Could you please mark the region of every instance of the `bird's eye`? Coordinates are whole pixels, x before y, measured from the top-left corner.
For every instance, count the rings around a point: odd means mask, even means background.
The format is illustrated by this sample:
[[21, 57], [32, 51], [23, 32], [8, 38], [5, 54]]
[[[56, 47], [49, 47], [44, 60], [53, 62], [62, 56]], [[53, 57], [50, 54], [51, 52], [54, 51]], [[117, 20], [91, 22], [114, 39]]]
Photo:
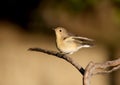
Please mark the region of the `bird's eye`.
[[62, 32], [62, 30], [59, 30], [59, 32]]

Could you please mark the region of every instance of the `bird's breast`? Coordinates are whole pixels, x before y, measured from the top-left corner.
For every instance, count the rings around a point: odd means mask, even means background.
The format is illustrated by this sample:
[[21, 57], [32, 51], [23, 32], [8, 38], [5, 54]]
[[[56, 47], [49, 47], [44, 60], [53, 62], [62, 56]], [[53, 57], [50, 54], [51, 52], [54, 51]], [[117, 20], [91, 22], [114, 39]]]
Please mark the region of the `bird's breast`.
[[72, 53], [78, 50], [78, 46], [72, 41], [61, 40], [57, 40], [57, 46], [60, 51], [66, 53], [71, 53], [72, 51]]

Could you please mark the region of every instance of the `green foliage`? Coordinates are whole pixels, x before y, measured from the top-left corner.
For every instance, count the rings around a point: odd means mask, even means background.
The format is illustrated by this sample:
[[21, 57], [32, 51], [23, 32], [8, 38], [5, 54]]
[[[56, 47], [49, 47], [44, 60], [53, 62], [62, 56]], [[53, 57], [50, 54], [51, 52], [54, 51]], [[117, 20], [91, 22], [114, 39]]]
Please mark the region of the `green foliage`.
[[120, 0], [112, 0], [112, 2], [116, 7], [120, 9]]
[[87, 5], [84, 0], [67, 0], [67, 3], [70, 10], [78, 12], [79, 11], [80, 11], [84, 10], [87, 6]]
[[56, 8], [56, 6], [61, 7], [63, 7], [69, 11], [76, 12], [81, 12], [87, 9], [91, 9], [94, 5], [98, 3], [100, 0], [60, 0], [62, 1], [58, 0], [54, 0], [53, 2], [55, 6]]
[[112, 0], [113, 2], [120, 3], [120, 0]]
[[112, 0], [112, 2], [114, 5], [116, 14], [115, 19], [118, 21], [116, 22], [120, 24], [120, 0]]

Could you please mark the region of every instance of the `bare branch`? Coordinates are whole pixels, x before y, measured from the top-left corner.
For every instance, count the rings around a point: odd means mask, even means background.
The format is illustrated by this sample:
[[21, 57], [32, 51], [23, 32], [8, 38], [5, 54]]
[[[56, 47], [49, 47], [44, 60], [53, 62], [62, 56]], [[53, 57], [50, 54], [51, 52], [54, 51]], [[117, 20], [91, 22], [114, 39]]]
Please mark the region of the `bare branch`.
[[107, 61], [103, 63], [96, 63], [90, 62], [86, 68], [85, 70], [85, 74], [83, 80], [83, 85], [90, 85], [90, 80], [93, 75], [102, 74], [107, 74], [117, 70], [120, 69], [120, 58], [112, 61]]
[[48, 50], [40, 48], [29, 48], [28, 50], [32, 51], [41, 52], [51, 55], [53, 55], [59, 58], [61, 58], [72, 64], [75, 68], [79, 70], [79, 71], [83, 76], [83, 85], [90, 85], [90, 80], [92, 76], [99, 74], [107, 74], [117, 70], [120, 69], [120, 58], [112, 61], [107, 61], [103, 63], [97, 63], [91, 62], [86, 66], [85, 70], [81, 67], [83, 66], [81, 66], [73, 60], [73, 59], [66, 55], [59, 52], [53, 51]]
[[28, 50], [32, 51], [41, 52], [51, 55], [53, 55], [59, 58], [61, 58], [67, 61], [72, 64], [75, 68], [77, 68], [82, 75], [84, 75], [85, 70], [83, 70], [85, 69], [81, 67], [83, 66], [81, 66], [73, 60], [73, 59], [66, 55], [59, 52], [48, 50], [40, 48], [29, 48]]

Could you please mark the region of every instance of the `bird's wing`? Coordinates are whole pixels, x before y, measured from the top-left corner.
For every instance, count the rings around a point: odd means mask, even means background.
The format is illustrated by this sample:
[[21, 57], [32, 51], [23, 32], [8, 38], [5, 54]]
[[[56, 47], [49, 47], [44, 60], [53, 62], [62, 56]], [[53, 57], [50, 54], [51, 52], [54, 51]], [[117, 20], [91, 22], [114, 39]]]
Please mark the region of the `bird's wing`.
[[71, 38], [83, 41], [93, 41], [95, 40], [84, 37], [74, 36]]
[[86, 45], [93, 46], [94, 44], [94, 40], [84, 37], [80, 37], [74, 36], [71, 38], [75, 40], [73, 41], [81, 45]]

